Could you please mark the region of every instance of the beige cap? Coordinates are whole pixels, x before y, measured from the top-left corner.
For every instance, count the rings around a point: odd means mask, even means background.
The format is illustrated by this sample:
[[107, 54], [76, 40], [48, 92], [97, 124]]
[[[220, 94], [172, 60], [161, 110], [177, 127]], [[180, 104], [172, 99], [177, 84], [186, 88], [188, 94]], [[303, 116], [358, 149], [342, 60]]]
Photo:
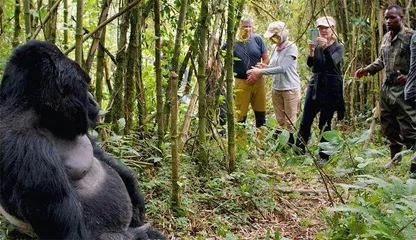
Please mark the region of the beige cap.
[[263, 36], [266, 38], [270, 38], [276, 34], [280, 36], [285, 35], [287, 36], [288, 34], [288, 30], [284, 27], [286, 27], [286, 23], [280, 21], [276, 21], [269, 24], [267, 31], [265, 32]]
[[321, 17], [317, 19], [316, 23], [316, 27], [322, 26], [327, 27], [335, 27], [336, 23], [333, 17], [327, 16], [323, 16], [325, 17]]

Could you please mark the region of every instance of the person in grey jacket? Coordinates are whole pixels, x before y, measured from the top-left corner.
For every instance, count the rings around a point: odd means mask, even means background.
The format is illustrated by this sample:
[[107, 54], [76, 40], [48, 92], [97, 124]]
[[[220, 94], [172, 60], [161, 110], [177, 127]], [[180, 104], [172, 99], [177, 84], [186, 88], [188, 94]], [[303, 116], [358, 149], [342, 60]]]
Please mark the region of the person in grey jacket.
[[[274, 111], [276, 120], [281, 127], [292, 132], [297, 118], [298, 108], [300, 100], [300, 79], [297, 70], [298, 49], [295, 43], [289, 41], [289, 32], [284, 22], [278, 21], [271, 23], [263, 36], [268, 39], [274, 44], [271, 51], [271, 64], [258, 63], [255, 67], [247, 71], [247, 74], [252, 76], [261, 75], [273, 75], [272, 92], [272, 98]], [[289, 143], [294, 143], [293, 133], [291, 133]]]

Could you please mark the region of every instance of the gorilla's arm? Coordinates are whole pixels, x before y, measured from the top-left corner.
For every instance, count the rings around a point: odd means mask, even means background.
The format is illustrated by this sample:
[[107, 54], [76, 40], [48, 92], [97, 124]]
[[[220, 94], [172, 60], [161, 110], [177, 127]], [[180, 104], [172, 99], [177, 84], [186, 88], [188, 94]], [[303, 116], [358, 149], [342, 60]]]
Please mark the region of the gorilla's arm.
[[119, 174], [127, 189], [132, 202], [133, 208], [133, 216], [129, 227], [138, 227], [144, 224], [145, 204], [144, 199], [141, 193], [138, 185], [138, 181], [133, 171], [118, 162], [113, 158], [105, 152], [102, 149], [95, 141], [90, 135], [90, 139], [92, 143], [94, 151], [94, 156], [99, 160], [109, 165]]
[[65, 171], [63, 164], [55, 150], [47, 139], [36, 131], [30, 131], [28, 132], [10, 132], [5, 136], [0, 147], [1, 158], [3, 162], [0, 170], [0, 181], [2, 192], [3, 205], [7, 208], [7, 206], [15, 206], [5, 210], [11, 214], [30, 224], [38, 236], [42, 239], [90, 239], [85, 227], [81, 207], [77, 199], [75, 191], [71, 186]]

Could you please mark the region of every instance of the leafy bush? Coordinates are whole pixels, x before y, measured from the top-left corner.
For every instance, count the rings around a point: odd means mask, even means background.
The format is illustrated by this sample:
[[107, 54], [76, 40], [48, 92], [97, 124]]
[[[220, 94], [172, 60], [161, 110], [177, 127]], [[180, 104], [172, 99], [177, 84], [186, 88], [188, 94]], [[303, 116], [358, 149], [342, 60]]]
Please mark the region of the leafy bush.
[[413, 224], [407, 225], [414, 221], [416, 205], [416, 180], [411, 179], [404, 181], [396, 177], [392, 177], [389, 181], [367, 175], [358, 176], [357, 184], [353, 185], [341, 185], [346, 189], [354, 193], [350, 199], [349, 205], [337, 206], [329, 209], [326, 218], [327, 222], [330, 226], [326, 232], [328, 239], [413, 239], [416, 235], [416, 230]]

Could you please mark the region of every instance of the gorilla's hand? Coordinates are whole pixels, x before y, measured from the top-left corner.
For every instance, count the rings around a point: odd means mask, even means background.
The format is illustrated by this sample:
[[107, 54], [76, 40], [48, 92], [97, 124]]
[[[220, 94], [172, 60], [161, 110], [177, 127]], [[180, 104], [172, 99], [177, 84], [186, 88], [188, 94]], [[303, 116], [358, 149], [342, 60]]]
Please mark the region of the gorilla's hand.
[[151, 228], [149, 223], [147, 223], [137, 228], [131, 229], [131, 231], [130, 231], [133, 235], [135, 240], [165, 240], [166, 238], [159, 232]]

